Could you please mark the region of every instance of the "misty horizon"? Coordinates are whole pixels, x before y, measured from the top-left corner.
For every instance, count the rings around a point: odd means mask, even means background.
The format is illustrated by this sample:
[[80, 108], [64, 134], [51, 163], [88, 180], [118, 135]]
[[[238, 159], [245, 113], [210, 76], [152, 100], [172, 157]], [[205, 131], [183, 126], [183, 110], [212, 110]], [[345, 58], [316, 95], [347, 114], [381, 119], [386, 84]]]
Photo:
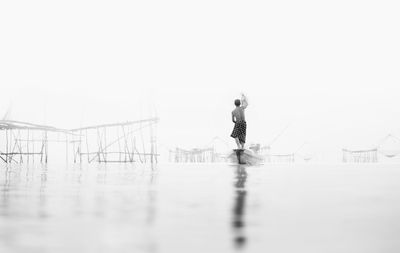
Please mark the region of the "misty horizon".
[[[373, 147], [388, 134], [400, 136], [400, 105], [397, 94], [400, 79], [397, 73], [400, 38], [395, 31], [400, 20], [394, 9], [372, 3], [343, 2], [321, 5], [318, 12], [308, 6], [314, 2], [291, 3], [292, 8], [287, 9], [285, 3], [258, 3], [257, 7], [222, 1], [189, 5], [179, 1], [171, 1], [153, 9], [150, 3], [127, 3], [123, 10], [116, 5], [71, 2], [67, 4], [53, 4], [44, 9], [45, 3], [28, 3], [21, 9], [14, 3], [3, 3], [5, 12], [0, 10], [0, 20], [7, 25], [2, 28], [2, 36], [8, 40], [1, 40], [0, 79], [2, 90], [0, 97], [0, 115], [4, 115], [12, 104], [12, 119], [50, 125], [62, 128], [73, 128], [86, 125], [134, 120], [157, 115], [160, 119], [158, 130], [160, 144], [169, 148], [182, 147], [187, 148], [202, 147], [218, 136], [234, 147], [234, 142], [229, 136], [232, 126], [230, 115], [234, 101], [242, 91], [248, 95], [250, 104], [247, 111], [249, 143], [267, 145], [289, 124], [288, 130], [273, 144], [277, 153], [293, 152], [306, 142], [316, 151], [332, 153], [340, 152], [341, 148], [362, 149]], [[186, 11], [180, 12], [178, 6], [182, 5]]]

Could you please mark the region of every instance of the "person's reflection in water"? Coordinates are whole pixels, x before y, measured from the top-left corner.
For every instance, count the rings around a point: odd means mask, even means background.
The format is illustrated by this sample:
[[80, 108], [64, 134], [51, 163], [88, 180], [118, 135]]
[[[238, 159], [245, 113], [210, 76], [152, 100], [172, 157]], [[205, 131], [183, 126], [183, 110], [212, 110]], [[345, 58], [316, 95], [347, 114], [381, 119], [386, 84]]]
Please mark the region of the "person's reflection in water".
[[236, 248], [241, 248], [245, 246], [246, 242], [246, 237], [244, 232], [245, 222], [244, 218], [246, 197], [247, 192], [245, 186], [247, 178], [247, 174], [246, 169], [243, 165], [238, 165], [236, 169], [235, 176], [236, 179], [234, 184], [236, 192], [234, 201], [233, 214], [232, 226], [234, 231], [234, 244]]

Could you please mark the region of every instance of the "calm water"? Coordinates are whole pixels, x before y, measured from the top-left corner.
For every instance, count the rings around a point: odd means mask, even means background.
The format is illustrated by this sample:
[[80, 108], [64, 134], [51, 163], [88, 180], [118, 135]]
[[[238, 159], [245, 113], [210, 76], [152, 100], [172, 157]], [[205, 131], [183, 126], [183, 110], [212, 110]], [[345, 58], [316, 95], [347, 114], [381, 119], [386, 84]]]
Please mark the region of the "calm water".
[[0, 168], [0, 252], [179, 252], [319, 252], [363, 252], [400, 252], [400, 167], [395, 165], [268, 165], [257, 167], [242, 167], [220, 164], [160, 164], [155, 168], [129, 164], [90, 165], [74, 166], [41, 165], [7, 166], [3, 164]]

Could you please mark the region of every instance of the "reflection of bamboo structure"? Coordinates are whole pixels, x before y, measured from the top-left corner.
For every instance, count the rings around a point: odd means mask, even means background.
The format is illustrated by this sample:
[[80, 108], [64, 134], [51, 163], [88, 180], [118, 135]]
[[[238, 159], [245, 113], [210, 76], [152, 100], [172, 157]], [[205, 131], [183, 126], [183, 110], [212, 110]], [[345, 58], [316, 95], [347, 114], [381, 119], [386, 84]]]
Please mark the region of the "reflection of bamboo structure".
[[361, 150], [353, 151], [345, 149], [342, 150], [343, 154], [343, 158], [342, 159], [344, 163], [375, 163], [378, 161], [377, 156], [377, 149], [375, 148], [376, 149], [365, 150]]
[[[0, 159], [6, 163], [21, 163], [26, 162], [28, 163], [38, 161], [42, 163], [48, 163], [48, 144], [51, 142], [65, 143], [66, 157], [67, 163], [69, 159], [69, 151], [72, 147], [72, 156], [74, 162], [83, 162], [84, 160], [90, 163], [94, 161], [101, 162], [132, 162], [136, 161], [153, 163], [158, 161], [157, 146], [157, 141], [154, 128], [159, 118], [151, 118], [149, 119], [120, 123], [92, 126], [69, 130], [17, 121], [5, 120], [0, 120], [0, 137], [3, 137], [5, 145], [4, 150], [0, 150]], [[58, 137], [60, 133], [64, 135], [64, 139], [50, 139], [48, 134], [57, 134]], [[135, 141], [142, 142], [139, 148]], [[144, 133], [143, 129], [149, 129], [148, 133]], [[146, 145], [149, 151], [150, 152], [146, 152]]]
[[193, 163], [215, 162], [217, 161], [217, 155], [214, 150], [213, 148], [200, 149], [198, 148], [193, 149], [189, 150], [185, 150], [180, 148], [176, 148], [175, 151], [170, 150], [170, 155], [169, 157], [171, 162], [184, 163], [190, 162]]

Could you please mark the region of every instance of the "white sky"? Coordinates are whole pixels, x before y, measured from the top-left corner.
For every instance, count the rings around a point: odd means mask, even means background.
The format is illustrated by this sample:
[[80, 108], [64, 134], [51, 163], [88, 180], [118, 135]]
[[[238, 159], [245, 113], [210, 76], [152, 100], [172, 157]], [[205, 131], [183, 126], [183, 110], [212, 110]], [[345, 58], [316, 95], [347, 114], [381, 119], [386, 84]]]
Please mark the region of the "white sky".
[[338, 150], [343, 147], [369, 147], [389, 133], [400, 135], [400, 102], [398, 93], [400, 81], [400, 7], [398, 1], [190, 1], [81, 1], [1, 1], [0, 6], [0, 115], [12, 102], [14, 119], [43, 123], [66, 128], [97, 123], [131, 120], [148, 117], [156, 112], [160, 118], [159, 133], [161, 146], [170, 148], [204, 146], [215, 136], [219, 136], [234, 145], [234, 141], [228, 137], [233, 127], [230, 117], [234, 99], [242, 92], [248, 95], [250, 102], [247, 113], [249, 143], [254, 142], [268, 143], [289, 123], [288, 131], [275, 143], [276, 152], [292, 152], [306, 140], [318, 150]]

